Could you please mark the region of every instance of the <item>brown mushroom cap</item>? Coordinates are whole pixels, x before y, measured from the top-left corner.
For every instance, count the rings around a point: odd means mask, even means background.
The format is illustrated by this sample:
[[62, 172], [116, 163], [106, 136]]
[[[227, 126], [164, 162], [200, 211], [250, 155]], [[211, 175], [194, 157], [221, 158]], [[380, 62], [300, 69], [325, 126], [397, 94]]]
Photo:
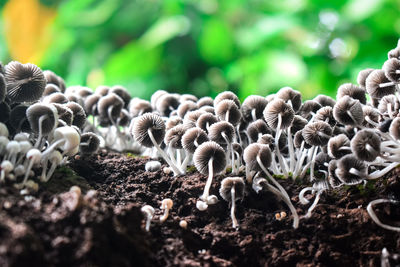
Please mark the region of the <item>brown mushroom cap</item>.
[[199, 108], [205, 106], [213, 106], [214, 104], [214, 100], [210, 97], [206, 96], [201, 98], [197, 101], [197, 105]]
[[[350, 146], [350, 139], [344, 134], [340, 134], [338, 135], [333, 137], [329, 140], [328, 145], [328, 153], [330, 157], [338, 159], [346, 155], [351, 153]], [[349, 148], [347, 149], [342, 149], [344, 148]]]
[[196, 103], [192, 101], [188, 100], [188, 101], [183, 102], [178, 106], [177, 113], [179, 117], [184, 118], [185, 114], [190, 111], [196, 110], [198, 107]]
[[184, 124], [180, 124], [168, 130], [167, 131], [164, 138], [164, 142], [167, 146], [171, 146], [173, 148], [178, 149], [182, 149], [182, 137], [188, 129], [187, 126], [183, 125]]
[[86, 114], [82, 106], [74, 102], [69, 102], [65, 104], [63, 104], [67, 107], [73, 112], [73, 118], [72, 125], [74, 125], [81, 129], [82, 129], [84, 125], [86, 122]]
[[226, 114], [229, 114], [228, 119], [227, 121], [231, 123], [233, 125], [237, 125], [240, 121], [242, 115], [241, 112], [236, 104], [233, 100], [227, 99], [223, 99], [225, 100], [222, 100], [217, 104], [215, 108], [215, 112], [217, 116], [220, 120], [226, 120]]
[[221, 93], [220, 93], [215, 97], [214, 102], [214, 107], [216, 108], [220, 101], [227, 99], [234, 101], [238, 108], [242, 107], [241, 106], [239, 98], [233, 92], [229, 91], [225, 91]]
[[5, 78], [7, 86], [7, 97], [13, 102], [33, 102], [39, 99], [42, 95], [46, 85], [46, 79], [41, 69], [35, 65], [30, 63], [22, 64], [16, 61], [12, 61], [5, 66]]
[[369, 128], [375, 128], [375, 125], [372, 124], [367, 121], [366, 118], [376, 123], [377, 124], [379, 124], [380, 116], [380, 114], [377, 109], [374, 108], [370, 106], [364, 106], [362, 107], [363, 111], [364, 120], [362, 124], [362, 125]]
[[5, 100], [6, 92], [6, 81], [4, 75], [0, 73], [0, 102], [3, 102]]
[[112, 87], [111, 87], [109, 91], [109, 93], [113, 93], [117, 95], [123, 100], [124, 104], [124, 108], [128, 108], [129, 102], [130, 104], [131, 97], [127, 89], [124, 87], [120, 85], [116, 85]]
[[325, 107], [329, 106], [333, 108], [336, 103], [336, 101], [332, 98], [328, 96], [319, 94], [321, 95], [318, 95], [312, 100], [315, 101], [321, 105], [321, 107]]
[[396, 116], [399, 112], [400, 107], [400, 103], [398, 99], [395, 95], [391, 94], [392, 95], [387, 95], [380, 99], [378, 106], [378, 109], [381, 114], [382, 115], [387, 116], [391, 115], [389, 113], [389, 107], [390, 105], [391, 114], [392, 116]]
[[193, 157], [193, 161], [196, 168], [199, 172], [207, 176], [209, 173], [208, 165], [210, 160], [213, 160], [213, 171], [214, 175], [219, 173], [225, 170], [226, 164], [226, 155], [224, 149], [214, 141], [209, 141], [201, 144], [196, 150]]
[[216, 116], [210, 113], [204, 113], [197, 119], [196, 123], [196, 126], [202, 129], [207, 132], [209, 127], [213, 124], [217, 122], [218, 122], [218, 120]]
[[145, 113], [136, 119], [133, 125], [132, 134], [137, 142], [143, 146], [148, 147], [154, 147], [153, 143], [150, 138], [148, 131], [150, 130], [157, 144], [159, 144], [162, 142], [165, 135], [165, 124], [161, 117], [154, 113]]
[[95, 134], [91, 132], [86, 132], [81, 135], [80, 152], [83, 154], [91, 154], [95, 153], [99, 149], [100, 141], [99, 137]]
[[290, 101], [293, 109], [296, 113], [298, 111], [302, 103], [302, 100], [301, 93], [295, 90], [290, 87], [282, 87], [275, 95], [276, 97], [281, 99], [287, 103]]
[[390, 125], [389, 131], [392, 136], [396, 139], [399, 140], [400, 138], [400, 117], [395, 117]]
[[358, 99], [356, 100], [346, 95], [339, 99], [333, 109], [333, 115], [336, 121], [337, 121], [345, 125], [361, 125], [364, 119], [363, 114], [362, 106]]
[[313, 146], [323, 146], [327, 144], [329, 140], [333, 130], [332, 129], [328, 123], [320, 121], [316, 122], [312, 122], [306, 125], [302, 131], [302, 134], [304, 138], [305, 142]]
[[62, 93], [61, 92], [59, 93], [53, 93], [43, 98], [43, 102], [46, 103], [50, 104], [53, 103], [64, 104], [68, 102], [69, 101], [66, 96]]
[[235, 201], [238, 200], [243, 199], [244, 195], [244, 192], [245, 184], [242, 178], [240, 177], [226, 177], [228, 178], [224, 178], [221, 182], [221, 186], [219, 190], [220, 195], [225, 201], [230, 202], [232, 201], [231, 192], [231, 190], [234, 186], [235, 192]]
[[101, 85], [99, 86], [95, 89], [95, 93], [100, 95], [103, 96], [107, 95], [109, 93], [110, 87], [105, 85]]
[[[354, 156], [350, 154], [343, 157], [337, 161], [337, 168], [335, 171], [335, 173], [339, 180], [343, 183], [347, 185], [353, 185], [361, 183], [366, 177], [367, 175], [367, 167], [364, 162], [358, 159]], [[359, 171], [359, 175], [354, 174], [349, 172], [353, 167], [358, 173]]]
[[242, 109], [242, 113], [244, 120], [249, 121], [247, 122], [253, 121], [253, 117], [252, 113], [254, 109], [254, 111], [256, 119], [260, 119], [263, 118], [263, 112], [268, 102], [267, 101], [264, 97], [256, 95], [250, 95], [243, 101], [241, 109]]
[[[209, 139], [206, 132], [198, 127], [194, 127], [186, 131], [182, 137], [182, 140], [181, 140], [183, 148], [188, 152], [193, 154], [199, 145], [200, 145], [205, 142], [209, 141]], [[195, 143], [197, 143], [197, 147]]]
[[308, 120], [312, 117], [312, 114], [310, 113], [316, 113], [322, 106], [320, 103], [314, 100], [306, 100], [300, 108], [299, 112], [299, 115]]
[[385, 96], [385, 95], [394, 94], [396, 90], [396, 88], [395, 84], [389, 85], [391, 86], [380, 87], [380, 83], [381, 84], [392, 82], [386, 77], [384, 70], [379, 69], [372, 71], [368, 76], [366, 80], [366, 90], [372, 98], [381, 98]]
[[317, 121], [323, 121], [328, 123], [331, 127], [335, 127], [337, 123], [333, 115], [333, 108], [329, 106], [325, 106], [327, 107], [322, 107], [322, 108], [318, 110], [314, 117], [314, 120]]
[[53, 84], [47, 84], [43, 93], [42, 96], [43, 97], [47, 96], [54, 93], [61, 93], [61, 91], [57, 85]]
[[264, 118], [270, 128], [275, 129], [278, 127], [278, 117], [281, 116], [281, 128], [284, 129], [290, 126], [291, 125], [294, 118], [294, 110], [290, 107], [291, 106], [287, 104], [281, 99], [277, 98], [270, 102], [269, 102], [263, 112]]
[[333, 188], [337, 188], [341, 186], [342, 186], [343, 183], [340, 181], [335, 172], [335, 171], [337, 168], [337, 160], [332, 160], [329, 162], [328, 171], [328, 181], [331, 187]]
[[58, 121], [58, 117], [57, 110], [53, 105], [48, 105], [40, 103], [36, 103], [28, 107], [26, 111], [26, 116], [30, 124], [32, 131], [37, 134], [39, 133], [40, 123], [39, 121], [42, 116], [45, 116], [41, 124], [42, 134], [45, 136], [49, 134], [57, 125]]
[[260, 119], [250, 123], [247, 128], [247, 133], [249, 136], [251, 140], [251, 142], [257, 142], [259, 135], [270, 134], [271, 134], [271, 132], [264, 120]]
[[366, 68], [368, 69], [361, 70], [358, 74], [357, 78], [357, 82], [361, 87], [365, 89], [366, 85], [366, 80], [369, 75], [373, 70], [374, 72], [374, 69], [370, 68]]
[[223, 133], [225, 134], [227, 139], [229, 143], [231, 143], [235, 134], [235, 130], [232, 124], [228, 122], [224, 121], [220, 121], [211, 125], [209, 129], [208, 135], [210, 139], [211, 140], [216, 142], [220, 144], [226, 144], [227, 146], [224, 136], [223, 138]]
[[[117, 120], [124, 105], [124, 103], [122, 99], [117, 95], [113, 93], [110, 93], [100, 98], [97, 104], [97, 108], [100, 116], [101, 117], [114, 120], [115, 121]], [[109, 115], [109, 110], [111, 110], [110, 114]]]
[[61, 77], [57, 75], [53, 72], [49, 70], [45, 70], [44, 72], [43, 70], [43, 74], [47, 82], [47, 84], [53, 84], [57, 86], [63, 94], [65, 92], [66, 88], [65, 82], [64, 81]]
[[262, 169], [257, 160], [258, 155], [263, 164], [265, 168], [269, 167], [272, 161], [272, 156], [271, 151], [267, 145], [265, 145], [257, 143], [253, 143], [251, 144], [245, 148], [243, 155], [243, 160], [244, 160], [246, 164], [246, 168], [247, 168], [254, 171], [262, 171]]
[[151, 112], [153, 111], [151, 106], [150, 102], [139, 98], [132, 98], [129, 105], [129, 112], [132, 117], [136, 117], [145, 113]]
[[380, 137], [372, 130], [368, 129], [364, 129], [359, 131], [358, 131], [356, 135], [352, 138], [351, 143], [351, 147], [352, 151], [357, 158], [361, 160], [368, 161], [374, 161], [381, 151], [380, 149], [381, 141]]
[[396, 71], [400, 71], [400, 60], [397, 58], [392, 58], [385, 61], [385, 62], [382, 68], [386, 76], [390, 81], [397, 82], [400, 80], [400, 73], [396, 73]]
[[173, 95], [174, 94], [170, 94], [166, 93], [168, 94], [164, 94], [159, 97], [156, 103], [156, 110], [159, 111], [162, 116], [169, 116], [172, 111], [177, 109], [180, 103], [179, 102], [178, 98]]
[[70, 108], [66, 106], [61, 104], [54, 103], [50, 105], [53, 105], [57, 110], [58, 118], [62, 120], [64, 122], [69, 126], [73, 125], [72, 124], [73, 118], [73, 112]]
[[365, 89], [362, 88], [350, 83], [345, 83], [340, 86], [337, 91], [337, 99], [339, 99], [344, 96], [346, 95], [349, 96], [354, 99], [358, 99], [362, 104], [366, 104], [366, 94]]

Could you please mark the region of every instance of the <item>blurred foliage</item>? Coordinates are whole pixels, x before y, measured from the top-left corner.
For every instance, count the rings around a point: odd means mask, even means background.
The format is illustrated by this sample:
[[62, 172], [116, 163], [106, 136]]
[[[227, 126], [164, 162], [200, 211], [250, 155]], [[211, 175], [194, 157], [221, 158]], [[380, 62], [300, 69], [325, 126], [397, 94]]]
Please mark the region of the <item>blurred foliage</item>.
[[306, 99], [321, 93], [334, 95], [339, 84], [350, 81], [355, 82], [358, 71], [366, 67], [380, 68], [386, 58], [387, 51], [396, 46], [400, 33], [400, 0], [284, 0], [278, 1], [244, 0], [34, 0], [4, 0], [0, 2], [1, 13], [0, 58], [5, 62], [14, 59], [37, 64], [44, 69], [51, 69], [66, 79], [68, 85], [85, 84], [93, 88], [101, 84], [121, 84], [127, 86], [133, 95], [148, 98], [157, 88], [175, 92], [214, 96], [225, 89], [235, 91], [242, 99], [249, 94], [266, 95], [284, 86], [290, 86], [302, 92]]

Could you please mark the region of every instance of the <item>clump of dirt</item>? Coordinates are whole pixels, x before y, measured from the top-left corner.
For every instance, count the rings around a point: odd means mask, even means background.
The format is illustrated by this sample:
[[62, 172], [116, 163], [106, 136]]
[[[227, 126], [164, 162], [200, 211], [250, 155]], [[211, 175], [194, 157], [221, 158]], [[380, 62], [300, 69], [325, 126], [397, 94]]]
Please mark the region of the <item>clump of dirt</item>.
[[[219, 266], [281, 266], [304, 265], [334, 266], [338, 265], [379, 266], [381, 251], [385, 247], [391, 252], [400, 251], [400, 234], [382, 229], [371, 220], [365, 207], [372, 199], [400, 196], [400, 182], [395, 170], [390, 176], [363, 187], [349, 187], [324, 193], [311, 218], [301, 218], [299, 229], [292, 229], [292, 217], [286, 206], [269, 192], [256, 193], [250, 188], [246, 188], [246, 195], [242, 202], [237, 203], [236, 215], [240, 224], [240, 230], [232, 229], [228, 203], [222, 200], [205, 211], [199, 211], [196, 207], [196, 200], [201, 194], [206, 181], [205, 177], [192, 169], [185, 175], [174, 177], [160, 171], [149, 173], [144, 170], [148, 158], [128, 156], [103, 150], [96, 155], [74, 159], [66, 166], [72, 170], [61, 169], [52, 179], [51, 191], [43, 187], [33, 198], [20, 196], [18, 191], [8, 187], [0, 189], [0, 266], [21, 266], [26, 264], [68, 266]], [[279, 180], [293, 200], [300, 215], [304, 215], [309, 207], [298, 204], [298, 192], [307, 185], [289, 180]], [[400, 220], [399, 206], [381, 205], [375, 210], [382, 221], [393, 223]], [[157, 210], [148, 233], [143, 230], [144, 219], [139, 207], [148, 204]], [[164, 198], [170, 198], [175, 202], [168, 218], [162, 225], [158, 218], [163, 214], [159, 207]], [[223, 176], [217, 176], [212, 185], [210, 193], [219, 196], [218, 189]], [[81, 196], [68, 188], [73, 181], [79, 184], [83, 192]], [[289, 215], [279, 221], [274, 215], [284, 210]], [[182, 220], [187, 221], [187, 228], [183, 228], [178, 224]]]

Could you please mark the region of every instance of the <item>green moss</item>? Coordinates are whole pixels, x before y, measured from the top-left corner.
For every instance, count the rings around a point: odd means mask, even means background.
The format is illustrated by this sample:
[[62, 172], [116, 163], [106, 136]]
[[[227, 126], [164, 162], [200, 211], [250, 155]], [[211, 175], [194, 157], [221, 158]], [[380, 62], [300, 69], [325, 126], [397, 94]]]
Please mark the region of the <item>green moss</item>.
[[127, 152], [126, 155], [128, 157], [136, 159], [137, 158], [146, 159], [150, 157], [145, 156], [137, 155], [130, 152]]
[[187, 169], [187, 173], [193, 173], [197, 171], [196, 167], [194, 166], [188, 166]]
[[71, 187], [75, 185], [80, 187], [83, 193], [87, 191], [92, 188], [88, 183], [86, 179], [76, 174], [73, 170], [66, 166], [62, 166], [57, 168], [52, 177], [48, 182], [40, 185], [40, 190], [44, 190], [52, 194], [68, 191]]

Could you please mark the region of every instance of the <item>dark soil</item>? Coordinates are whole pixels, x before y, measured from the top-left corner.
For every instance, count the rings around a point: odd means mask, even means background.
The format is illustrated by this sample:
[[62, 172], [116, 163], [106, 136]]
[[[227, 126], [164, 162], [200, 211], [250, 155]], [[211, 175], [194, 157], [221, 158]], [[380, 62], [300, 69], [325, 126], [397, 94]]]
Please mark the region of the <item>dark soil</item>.
[[[60, 169], [48, 184], [41, 186], [39, 192], [30, 197], [20, 196], [18, 191], [8, 186], [0, 187], [0, 266], [297, 266], [380, 266], [381, 251], [385, 247], [392, 253], [400, 251], [400, 234], [380, 228], [370, 218], [366, 210], [369, 201], [379, 198], [400, 198], [400, 182], [396, 170], [387, 177], [365, 187], [348, 187], [324, 193], [311, 219], [301, 218], [299, 229], [292, 229], [292, 217], [285, 205], [268, 192], [256, 193], [247, 187], [245, 199], [237, 204], [237, 217], [241, 226], [238, 231], [232, 229], [228, 202], [221, 200], [206, 211], [198, 211], [195, 206], [197, 197], [201, 195], [206, 178], [193, 170], [186, 175], [177, 177], [165, 174], [161, 171], [150, 173], [144, 171], [145, 158], [128, 156], [104, 151], [94, 156], [71, 160], [68, 166]], [[292, 198], [300, 215], [304, 215], [309, 207], [299, 204], [297, 194], [308, 184], [300, 184], [287, 180], [279, 180]], [[400, 220], [400, 208], [392, 205], [379, 205], [376, 211], [382, 221], [396, 225]], [[143, 230], [144, 218], [139, 208], [147, 203], [157, 210], [148, 233]], [[175, 202], [169, 217], [162, 225], [159, 221], [161, 199], [170, 198]], [[213, 183], [211, 193], [219, 196], [218, 191], [222, 177], [217, 177]], [[74, 184], [80, 185], [82, 196], [68, 189]], [[279, 222], [274, 215], [282, 211], [287, 212], [288, 216]], [[188, 224], [186, 230], [178, 225], [181, 220], [186, 220]]]

